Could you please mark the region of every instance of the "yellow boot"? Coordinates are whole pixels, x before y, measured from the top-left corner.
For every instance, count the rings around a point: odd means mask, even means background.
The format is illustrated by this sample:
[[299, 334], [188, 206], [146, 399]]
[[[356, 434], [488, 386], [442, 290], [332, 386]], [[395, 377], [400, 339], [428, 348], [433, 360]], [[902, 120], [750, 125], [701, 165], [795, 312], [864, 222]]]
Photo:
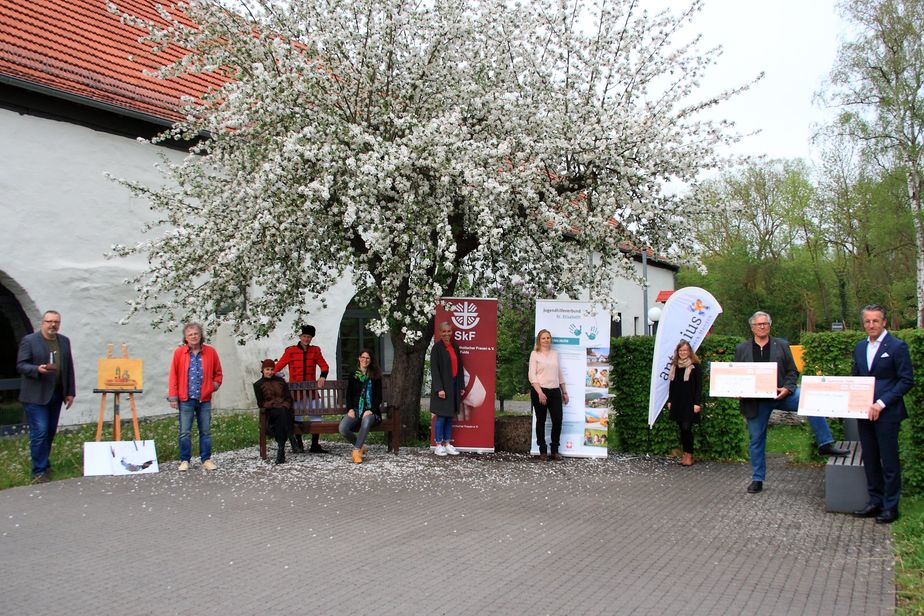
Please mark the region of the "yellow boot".
[[363, 462], [363, 456], [361, 450], [352, 449], [352, 458], [355, 464], [360, 464]]

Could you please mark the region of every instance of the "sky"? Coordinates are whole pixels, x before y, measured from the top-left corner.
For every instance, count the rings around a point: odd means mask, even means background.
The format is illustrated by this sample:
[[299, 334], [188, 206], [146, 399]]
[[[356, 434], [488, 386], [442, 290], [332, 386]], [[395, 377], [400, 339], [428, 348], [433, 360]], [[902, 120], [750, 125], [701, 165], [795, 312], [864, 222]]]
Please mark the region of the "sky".
[[[841, 40], [847, 35], [848, 28], [835, 11], [835, 0], [704, 0], [705, 6], [688, 30], [702, 32], [704, 47], [723, 46], [723, 54], [703, 81], [703, 92], [712, 93], [747, 82], [763, 71], [765, 77], [748, 91], [721, 105], [717, 111], [718, 116], [735, 122], [738, 129], [745, 133], [760, 130], [759, 134], [746, 138], [733, 149], [735, 154], [762, 155], [772, 158], [803, 158], [809, 161], [818, 158], [818, 151], [810, 145], [813, 126], [833, 118], [834, 112], [812, 101], [833, 66]], [[676, 11], [687, 5], [688, 0], [642, 0], [643, 5], [651, 11], [667, 6]]]

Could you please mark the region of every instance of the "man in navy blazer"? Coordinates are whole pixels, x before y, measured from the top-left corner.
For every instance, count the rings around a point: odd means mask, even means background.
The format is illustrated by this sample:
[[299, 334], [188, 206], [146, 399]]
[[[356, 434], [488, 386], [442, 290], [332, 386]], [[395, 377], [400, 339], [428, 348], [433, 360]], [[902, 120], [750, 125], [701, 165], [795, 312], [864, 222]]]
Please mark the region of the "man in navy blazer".
[[49, 480], [51, 471], [49, 458], [52, 444], [57, 429], [62, 403], [69, 409], [75, 397], [75, 384], [74, 367], [69, 339], [58, 333], [61, 322], [61, 315], [55, 311], [46, 311], [43, 315], [40, 331], [24, 336], [20, 343], [17, 356], [17, 370], [21, 376], [19, 401], [23, 403], [29, 425], [33, 483], [43, 483]]
[[913, 369], [907, 344], [886, 331], [886, 311], [881, 305], [866, 305], [861, 312], [863, 325], [868, 337], [857, 344], [854, 350], [852, 376], [875, 376], [874, 401], [868, 411], [868, 419], [857, 419], [864, 467], [867, 480], [868, 502], [865, 508], [853, 513], [858, 517], [875, 517], [877, 523], [892, 523], [898, 518], [901, 483], [898, 437], [901, 421], [909, 416], [902, 397], [914, 386]]

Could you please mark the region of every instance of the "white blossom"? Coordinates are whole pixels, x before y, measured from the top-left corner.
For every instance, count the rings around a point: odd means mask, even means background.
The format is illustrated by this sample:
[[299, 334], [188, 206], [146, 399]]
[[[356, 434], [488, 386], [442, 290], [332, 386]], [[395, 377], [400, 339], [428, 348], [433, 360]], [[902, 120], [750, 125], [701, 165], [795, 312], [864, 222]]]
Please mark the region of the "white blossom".
[[[303, 310], [308, 297], [321, 299], [341, 276], [350, 275], [361, 302], [379, 309], [376, 331], [391, 330], [410, 343], [423, 337], [439, 296], [466, 289], [502, 288], [520, 280], [525, 291], [536, 296], [589, 290], [591, 298], [610, 307], [614, 279], [636, 276], [626, 248], [646, 246], [677, 261], [695, 262], [689, 229], [701, 206], [694, 196], [664, 192], [667, 182], [695, 183], [701, 173], [722, 163], [716, 147], [735, 139], [726, 125], [698, 118], [698, 112], [729, 97], [735, 89], [697, 99], [697, 84], [719, 50], [700, 51], [698, 39], [683, 30], [702, 5], [696, 0], [686, 12], [650, 14], [628, 0], [586, 4], [578, 0], [543, 0], [521, 4], [497, 0], [408, 3], [397, 0], [249, 2], [245, 17], [211, 1], [195, 0], [184, 8], [196, 29], [164, 10], [167, 27], [124, 15], [123, 21], [148, 29], [147, 43], [158, 50], [174, 42], [190, 53], [159, 72], [164, 78], [196, 71], [218, 71], [230, 81], [183, 111], [186, 117], [159, 138], [201, 139], [183, 162], [161, 164], [170, 184], [154, 187], [122, 182], [150, 200], [164, 231], [136, 247], [114, 246], [113, 254], [147, 253], [150, 267], [135, 281], [141, 291], [131, 310], [153, 310], [163, 322], [196, 315], [212, 322], [228, 318], [240, 336], [265, 335], [289, 309]], [[250, 291], [232, 314], [221, 317], [213, 308]], [[602, 266], [586, 267], [593, 252]]]

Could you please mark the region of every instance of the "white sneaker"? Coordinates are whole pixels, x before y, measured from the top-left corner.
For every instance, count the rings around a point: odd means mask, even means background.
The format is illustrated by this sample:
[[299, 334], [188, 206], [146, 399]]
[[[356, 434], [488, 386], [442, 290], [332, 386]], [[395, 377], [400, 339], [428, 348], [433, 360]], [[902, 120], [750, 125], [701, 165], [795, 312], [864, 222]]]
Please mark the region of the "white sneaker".
[[446, 453], [449, 455], [455, 456], [460, 454], [459, 450], [452, 445], [448, 443], [445, 447]]
[[187, 472], [189, 467], [189, 462], [184, 460], [179, 464], [178, 471], [181, 472]]
[[435, 449], [434, 454], [438, 456], [446, 456], [447, 454], [447, 449], [442, 444], [438, 444], [436, 448]]

